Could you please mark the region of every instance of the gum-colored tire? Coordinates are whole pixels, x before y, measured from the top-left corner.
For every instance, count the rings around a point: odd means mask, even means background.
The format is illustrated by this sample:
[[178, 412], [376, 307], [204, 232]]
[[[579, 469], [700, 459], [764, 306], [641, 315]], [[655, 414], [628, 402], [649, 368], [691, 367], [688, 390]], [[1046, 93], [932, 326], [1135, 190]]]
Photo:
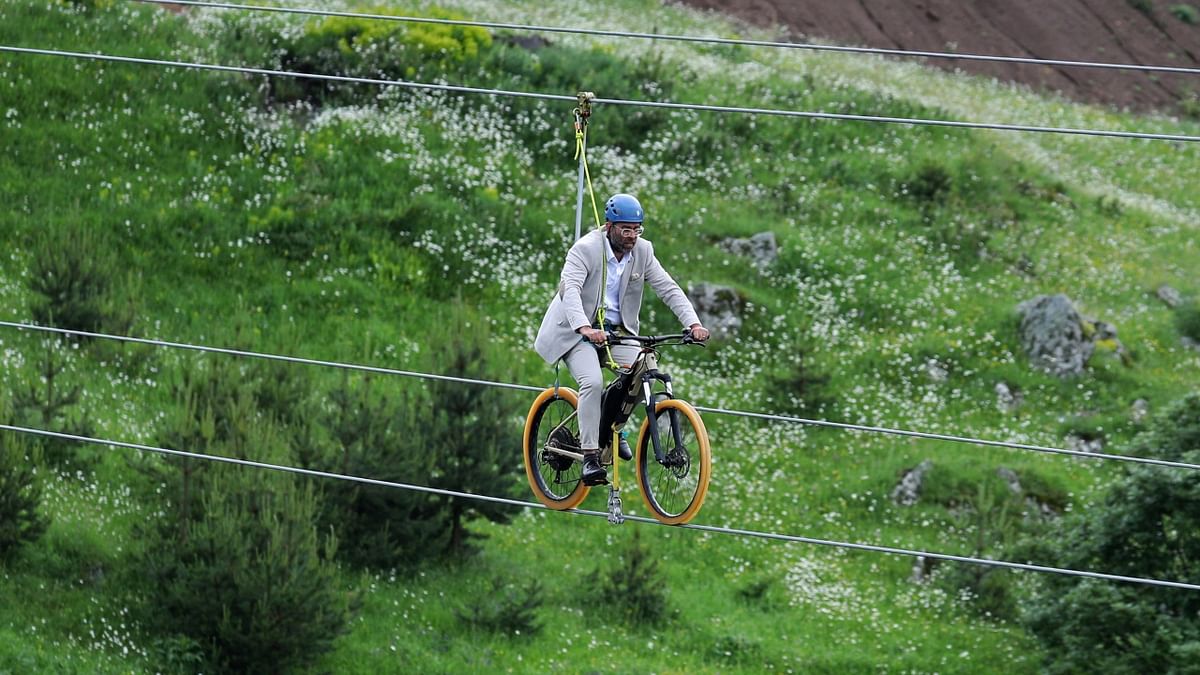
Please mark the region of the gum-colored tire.
[[[687, 523], [698, 513], [705, 499], [711, 475], [711, 455], [708, 434], [699, 413], [687, 402], [676, 398], [657, 401], [655, 408], [660, 443], [671, 452], [668, 456], [669, 465], [665, 466], [656, 460], [650, 436], [648, 419], [643, 421], [639, 435], [635, 457], [635, 467], [641, 495], [645, 504], [655, 518], [665, 524], [676, 525]], [[673, 417], [681, 427], [683, 446], [675, 449], [670, 426]]]
[[527, 478], [534, 494], [541, 503], [554, 510], [565, 510], [577, 507], [588, 496], [589, 488], [580, 481], [581, 463], [569, 458], [542, 451], [553, 432], [569, 440], [573, 437], [573, 445], [578, 446], [578, 417], [574, 418], [564, 427], [555, 432], [555, 428], [576, 410], [578, 403], [578, 395], [574, 390], [563, 387], [545, 389], [536, 397], [527, 416], [523, 439], [523, 456]]

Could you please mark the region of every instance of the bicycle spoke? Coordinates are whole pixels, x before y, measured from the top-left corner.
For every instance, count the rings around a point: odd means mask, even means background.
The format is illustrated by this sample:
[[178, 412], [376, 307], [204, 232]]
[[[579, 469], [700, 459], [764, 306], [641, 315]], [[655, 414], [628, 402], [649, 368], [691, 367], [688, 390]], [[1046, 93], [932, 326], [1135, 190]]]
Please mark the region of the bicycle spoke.
[[[688, 420], [676, 410], [672, 409], [657, 414], [656, 425], [660, 446], [664, 451], [664, 462], [660, 463], [653, 457], [644, 460], [652, 500], [663, 514], [671, 517], [680, 515], [691, 506], [699, 491], [699, 467], [693, 465], [697, 458], [699, 445], [695, 430]], [[679, 426], [682, 445], [676, 446], [671, 422]]]
[[549, 402], [540, 422], [536, 441], [539, 481], [539, 486], [545, 494], [553, 499], [559, 500], [567, 498], [577, 488], [580, 478], [581, 468], [578, 463], [565, 456], [559, 455], [545, 449], [550, 444], [566, 446], [578, 445], [578, 433], [574, 407], [565, 401], [554, 400]]

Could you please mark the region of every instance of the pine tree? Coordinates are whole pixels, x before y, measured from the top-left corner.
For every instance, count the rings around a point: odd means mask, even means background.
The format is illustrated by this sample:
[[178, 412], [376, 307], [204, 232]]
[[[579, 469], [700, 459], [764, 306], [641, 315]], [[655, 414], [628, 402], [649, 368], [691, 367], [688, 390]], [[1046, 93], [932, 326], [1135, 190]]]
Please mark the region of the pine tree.
[[[64, 341], [51, 337], [42, 340], [39, 358], [35, 363], [34, 377], [14, 390], [12, 402], [12, 417], [17, 423], [45, 430], [76, 435], [92, 436], [93, 427], [86, 413], [77, 412], [83, 387], [77, 383], [70, 383], [65, 376], [67, 370], [66, 357], [60, 352]], [[78, 442], [46, 436], [41, 442], [44, 459], [55, 465], [68, 464], [71, 458], [87, 458], [81, 463], [86, 464], [94, 457], [94, 451], [84, 448]]]
[[120, 333], [127, 332], [136, 314], [133, 302], [135, 283], [133, 278], [122, 279], [115, 245], [105, 228], [76, 224], [53, 224], [42, 229], [32, 247], [33, 256], [29, 281], [34, 297], [31, 310], [38, 324], [94, 333], [104, 330]]
[[314, 521], [319, 502], [310, 484], [298, 478], [241, 467], [215, 466], [205, 476], [198, 505], [190, 510], [190, 520], [168, 519], [150, 533], [150, 541], [140, 567], [141, 578], [150, 588], [150, 624], [168, 636], [181, 635], [204, 647], [209, 665], [222, 672], [284, 672], [304, 665], [331, 648], [333, 640], [347, 629], [353, 597], [341, 588], [332, 559], [337, 546], [334, 536], [319, 537]]
[[41, 488], [36, 469], [38, 445], [16, 436], [14, 432], [0, 432], [0, 560], [10, 557], [22, 544], [38, 539], [48, 526], [48, 519], [40, 512]]
[[[520, 427], [513, 421], [517, 418], [516, 401], [510, 393], [491, 387], [439, 380], [429, 385], [431, 399], [429, 449], [436, 462], [434, 486], [461, 492], [513, 498], [521, 471]], [[445, 323], [451, 332], [434, 340], [434, 366], [438, 372], [455, 377], [485, 380], [494, 379], [497, 369], [490, 366], [487, 348], [490, 336], [483, 323], [461, 306], [455, 306], [451, 321]], [[493, 502], [456, 498], [449, 501], [450, 535], [445, 549], [452, 554], [463, 554], [471, 551], [469, 542], [475, 535], [465, 527], [470, 519], [483, 518], [500, 523], [508, 523], [516, 513], [513, 507]]]
[[[418, 393], [406, 390], [390, 396], [378, 390], [370, 375], [358, 384], [345, 374], [340, 386], [328, 393], [329, 406], [320, 421], [332, 438], [332, 450], [322, 452], [315, 465], [325, 471], [392, 482], [427, 485], [433, 468], [433, 459], [426, 444], [424, 426], [414, 417], [421, 407], [413, 404]], [[384, 569], [417, 562], [440, 553], [449, 530], [445, 500], [429, 493], [336, 480], [325, 487], [327, 506], [322, 522], [340, 534], [343, 558], [357, 565]]]

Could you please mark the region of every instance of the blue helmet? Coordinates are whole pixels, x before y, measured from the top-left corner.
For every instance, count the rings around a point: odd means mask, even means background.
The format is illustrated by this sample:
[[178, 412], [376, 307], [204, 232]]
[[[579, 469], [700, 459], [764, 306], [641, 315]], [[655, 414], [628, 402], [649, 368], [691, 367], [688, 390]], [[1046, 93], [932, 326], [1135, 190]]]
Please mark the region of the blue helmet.
[[622, 193], [614, 195], [607, 201], [605, 211], [605, 219], [610, 222], [643, 223], [644, 217], [644, 212], [638, 200], [632, 195]]

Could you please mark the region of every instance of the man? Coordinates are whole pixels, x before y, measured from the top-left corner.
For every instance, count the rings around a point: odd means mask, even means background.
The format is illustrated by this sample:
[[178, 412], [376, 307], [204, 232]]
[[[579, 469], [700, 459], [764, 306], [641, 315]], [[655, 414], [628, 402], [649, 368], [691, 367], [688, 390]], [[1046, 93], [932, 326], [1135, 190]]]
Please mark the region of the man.
[[[584, 455], [582, 479], [587, 486], [607, 483], [607, 475], [599, 460], [599, 436], [600, 402], [604, 384], [598, 351], [606, 342], [605, 330], [621, 330], [637, 335], [640, 324], [639, 312], [645, 283], [649, 285], [690, 331], [693, 338], [702, 342], [709, 337], [688, 298], [655, 257], [652, 244], [642, 238], [644, 213], [639, 201], [630, 194], [616, 194], [606, 202], [604, 228], [581, 237], [568, 251], [557, 292], [544, 317], [535, 341], [535, 349], [549, 364], [564, 359], [579, 388], [578, 414], [581, 447]], [[623, 366], [631, 365], [639, 350], [636, 346], [618, 345], [611, 348], [614, 361]], [[629, 460], [633, 455], [623, 438], [618, 451], [622, 459]], [[598, 323], [601, 300], [604, 304], [603, 326]]]

